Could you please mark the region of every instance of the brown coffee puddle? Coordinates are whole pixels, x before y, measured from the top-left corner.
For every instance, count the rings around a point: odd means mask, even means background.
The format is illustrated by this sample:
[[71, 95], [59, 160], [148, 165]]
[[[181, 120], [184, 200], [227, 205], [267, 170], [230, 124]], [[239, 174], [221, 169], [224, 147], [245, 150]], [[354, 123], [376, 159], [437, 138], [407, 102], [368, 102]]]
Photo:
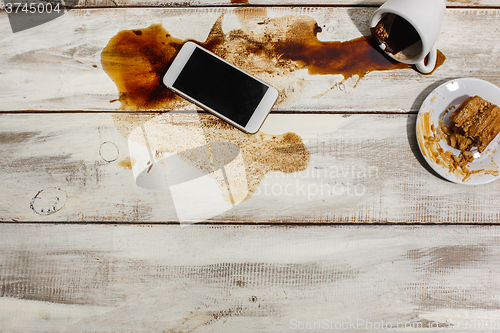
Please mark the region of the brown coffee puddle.
[[[292, 75], [295, 70], [306, 69], [310, 75], [330, 75], [341, 74], [344, 78], [341, 83], [352, 77], [357, 76], [359, 81], [370, 72], [410, 68], [411, 66], [397, 62], [386, 56], [377, 46], [372, 37], [361, 37], [344, 42], [336, 41], [320, 41], [317, 36], [321, 29], [315, 20], [306, 16], [286, 16], [278, 18], [266, 18], [260, 22], [252, 21], [251, 15], [246, 16], [239, 13], [238, 17], [245, 29], [232, 30], [224, 34], [222, 26], [223, 15], [216, 21], [205, 42], [193, 41], [252, 74], [275, 86], [280, 92], [279, 105], [292, 98], [297, 92], [290, 92], [290, 87], [300, 91], [300, 85]], [[162, 79], [176, 53], [185, 41], [173, 37], [158, 23], [147, 28], [122, 31], [112, 38], [101, 54], [101, 62], [104, 70], [117, 85], [122, 110], [169, 110], [190, 106], [187, 102], [170, 91], [163, 85]], [[438, 51], [438, 60], [436, 68], [443, 64], [445, 60], [444, 54]], [[253, 26], [249, 28], [245, 19], [250, 20]]]
[[117, 86], [122, 109], [142, 109], [146, 110], [157, 109], [167, 105], [174, 107], [173, 101], [180, 100], [176, 95], [165, 87], [162, 82], [162, 78], [167, 70], [172, 59], [184, 42], [169, 35], [161, 25], [155, 24], [146, 29], [122, 31], [112, 38], [101, 54], [101, 62], [104, 70]]
[[[361, 37], [348, 41], [320, 41], [316, 35], [322, 30], [314, 19], [304, 16], [286, 16], [278, 18], [268, 18], [265, 9], [245, 10], [235, 11], [242, 28], [224, 33], [222, 27], [223, 14], [216, 21], [204, 42], [193, 41], [246, 71], [276, 87], [280, 94], [278, 106], [300, 98], [300, 90], [309, 83], [296, 78], [294, 71], [306, 69], [310, 75], [331, 75], [340, 74], [344, 77], [341, 83], [356, 75], [358, 82], [369, 72], [410, 68], [410, 66], [396, 62], [382, 53], [370, 37]], [[199, 120], [196, 126], [201, 126], [205, 137], [205, 143], [198, 144], [189, 136], [192, 120], [183, 119], [183, 113], [140, 114], [113, 114], [117, 129], [127, 138], [139, 126], [154, 128], [147, 131], [149, 147], [155, 151], [159, 161], [163, 153], [176, 153], [201, 171], [210, 172], [211, 166], [198, 164], [204, 158], [190, 157], [195, 147], [212, 142], [226, 142], [238, 145], [244, 160], [248, 192], [247, 199], [256, 190], [266, 173], [273, 171], [289, 173], [307, 170], [311, 155], [299, 135], [292, 133], [275, 135], [260, 133], [250, 136], [209, 114], [198, 114]], [[162, 79], [176, 53], [185, 41], [172, 36], [158, 23], [146, 28], [122, 31], [112, 38], [100, 55], [103, 68], [117, 86], [122, 110], [178, 110], [193, 107], [190, 103], [174, 94], [163, 85]], [[444, 56], [439, 52], [438, 67], [444, 62]], [[188, 150], [191, 154], [182, 154]]]

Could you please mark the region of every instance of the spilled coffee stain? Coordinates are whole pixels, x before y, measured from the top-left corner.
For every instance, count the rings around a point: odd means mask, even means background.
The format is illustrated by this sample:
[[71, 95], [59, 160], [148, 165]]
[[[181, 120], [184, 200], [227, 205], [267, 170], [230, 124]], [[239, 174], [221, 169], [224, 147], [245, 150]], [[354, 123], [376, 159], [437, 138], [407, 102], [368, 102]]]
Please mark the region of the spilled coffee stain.
[[128, 157], [118, 163], [119, 167], [122, 167], [126, 169], [131, 170], [135, 163], [135, 159], [132, 157]]
[[183, 42], [170, 36], [161, 25], [155, 24], [146, 29], [122, 31], [111, 39], [101, 55], [101, 62], [104, 70], [116, 84], [119, 92], [119, 99], [123, 109], [158, 109], [166, 106], [175, 107], [171, 102], [180, 99], [163, 85], [162, 80], [174, 55], [182, 47]]
[[[406, 64], [399, 63], [388, 57], [377, 47], [371, 37], [360, 37], [346, 42], [334, 41], [320, 41], [317, 36], [321, 29], [315, 20], [306, 16], [287, 16], [276, 18], [269, 18], [265, 9], [234, 11], [241, 24], [241, 29], [232, 30], [226, 33], [222, 30], [223, 14], [217, 19], [204, 42], [190, 40], [277, 88], [279, 92], [278, 106], [300, 99], [300, 91], [309, 83], [296, 77], [295, 71], [306, 69], [310, 75], [343, 75], [341, 83], [356, 75], [359, 82], [368, 72], [409, 68]], [[254, 135], [247, 134], [209, 114], [198, 114], [196, 122], [182, 113], [174, 113], [153, 115], [127, 114], [113, 114], [116, 126], [126, 138], [139, 126], [148, 125], [148, 146], [157, 153], [156, 158], [161, 161], [163, 153], [175, 153], [203, 172], [214, 170], [212, 165], [198, 163], [206, 158], [192, 157], [196, 147], [215, 142], [227, 142], [238, 146], [244, 159], [249, 198], [256, 190], [266, 173], [277, 170], [286, 173], [298, 172], [307, 169], [310, 159], [310, 153], [299, 135], [292, 133], [273, 135], [260, 132]], [[122, 31], [112, 38], [101, 54], [101, 62], [104, 70], [117, 85], [120, 100], [122, 110], [177, 110], [192, 107], [190, 103], [170, 91], [163, 85], [162, 80], [175, 54], [187, 40], [176, 39], [159, 24], [154, 24], [146, 28]], [[198, 143], [190, 136], [193, 126], [202, 127], [205, 142]], [[437, 67], [444, 62], [444, 56], [440, 53]], [[221, 177], [217, 176], [220, 188], [225, 186]], [[181, 153], [189, 149], [189, 154]]]
[[[344, 78], [341, 83], [354, 76], [358, 76], [358, 83], [368, 72], [408, 68], [412, 66], [397, 62], [385, 55], [377, 46], [372, 37], [361, 37], [344, 42], [336, 41], [320, 41], [317, 36], [321, 29], [313, 18], [305, 16], [287, 16], [276, 18], [265, 18], [261, 23], [236, 12], [243, 28], [224, 33], [222, 28], [223, 14], [218, 18], [204, 42], [191, 40], [237, 66], [276, 87], [280, 93], [279, 104], [293, 98], [298, 92], [289, 93], [290, 87], [300, 91], [300, 83], [293, 76], [294, 71], [305, 69], [312, 75], [330, 75], [341, 74]], [[162, 79], [176, 53], [187, 40], [181, 40], [172, 36], [159, 24], [154, 24], [147, 28], [122, 31], [112, 38], [101, 54], [101, 62], [104, 70], [116, 84], [122, 109], [145, 110], [169, 110], [189, 106], [187, 102], [170, 91], [162, 84]], [[446, 57], [439, 51], [436, 68], [443, 64]]]
[[[227, 187], [225, 177], [220, 170], [224, 167], [227, 176], [232, 176], [231, 181], [233, 200], [239, 201], [247, 199], [254, 193], [267, 173], [273, 171], [279, 171], [285, 173], [292, 173], [306, 170], [310, 160], [310, 153], [300, 136], [291, 132], [278, 135], [267, 134], [260, 132], [252, 135], [244, 133], [233, 126], [208, 113], [162, 113], [149, 118], [138, 119], [141, 129], [134, 131], [138, 126], [129, 126], [134, 122], [134, 115], [122, 114], [115, 114], [114, 119], [119, 131], [131, 141], [147, 145], [154, 153], [155, 162], [159, 161], [168, 163], [168, 154], [176, 153], [182, 160], [213, 178], [221, 189]], [[240, 153], [242, 161], [239, 165], [235, 159]], [[175, 185], [175, 181], [169, 181], [169, 185]]]
[[209, 114], [199, 114], [201, 123], [205, 136], [209, 142], [224, 141], [235, 143], [239, 146], [243, 156], [248, 188], [248, 194], [247, 198], [253, 194], [260, 184], [264, 177], [268, 172], [277, 171], [282, 172], [287, 174], [306, 170], [310, 161], [310, 153], [302, 139], [298, 134], [290, 132], [282, 134], [276, 135], [267, 134], [260, 132], [253, 135], [244, 133], [236, 129], [230, 125]]

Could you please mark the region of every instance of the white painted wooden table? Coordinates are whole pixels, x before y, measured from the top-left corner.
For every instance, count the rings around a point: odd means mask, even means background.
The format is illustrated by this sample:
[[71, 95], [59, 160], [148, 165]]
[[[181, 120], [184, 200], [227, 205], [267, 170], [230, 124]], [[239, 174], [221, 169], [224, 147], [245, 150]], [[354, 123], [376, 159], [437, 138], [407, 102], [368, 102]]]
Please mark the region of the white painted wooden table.
[[[4, 6], [0, 2], [0, 266], [0, 332], [296, 332], [453, 331], [500, 332], [500, 181], [476, 187], [453, 184], [432, 173], [419, 152], [415, 135], [416, 115], [425, 97], [440, 84], [454, 78], [475, 77], [500, 85], [500, 4], [499, 0], [449, 1], [438, 47], [446, 59], [431, 75], [422, 75], [411, 68], [388, 69], [387, 64], [373, 68], [333, 50], [352, 50], [353, 45], [364, 45], [357, 55], [371, 51], [362, 37], [369, 37], [368, 20], [382, 1], [262, 0], [241, 4], [219, 1], [172, 2], [129, 0], [87, 0], [57, 19], [28, 30], [12, 33]], [[217, 52], [279, 88], [281, 97], [258, 135], [248, 137], [165, 92], [154, 75], [164, 68], [171, 46], [189, 39], [217, 44]], [[192, 183], [169, 179], [168, 159], [176, 156], [203, 171]], [[218, 151], [223, 153], [222, 167], [209, 168], [199, 156], [209, 152], [215, 165]], [[288, 45], [302, 45], [316, 53], [300, 53]], [[332, 54], [332, 59], [320, 64], [319, 57]], [[348, 70], [335, 65], [346, 58]]]

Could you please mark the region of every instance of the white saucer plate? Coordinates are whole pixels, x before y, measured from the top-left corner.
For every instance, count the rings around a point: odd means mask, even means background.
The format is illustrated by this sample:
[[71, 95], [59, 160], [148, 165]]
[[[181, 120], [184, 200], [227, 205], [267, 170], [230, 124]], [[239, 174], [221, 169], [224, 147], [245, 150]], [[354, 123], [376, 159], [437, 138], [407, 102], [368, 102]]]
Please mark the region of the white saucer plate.
[[476, 158], [466, 166], [472, 173], [468, 178], [458, 170], [451, 170], [441, 158], [436, 158], [428, 148], [429, 144], [438, 150], [440, 154], [448, 151], [459, 157], [460, 151], [448, 145], [445, 139], [441, 139], [440, 141], [426, 144], [429, 133], [432, 133], [431, 126], [433, 125], [436, 133], [440, 125], [440, 119], [446, 126], [450, 123], [449, 116], [466, 98], [477, 95], [496, 105], [500, 105], [500, 88], [486, 81], [473, 78], [462, 78], [449, 81], [441, 85], [428, 95], [424, 101], [418, 113], [416, 129], [417, 139], [420, 150], [428, 164], [440, 175], [451, 182], [468, 185], [478, 185], [487, 183], [499, 178], [500, 153], [499, 149], [500, 135], [493, 140], [483, 153], [475, 153]]

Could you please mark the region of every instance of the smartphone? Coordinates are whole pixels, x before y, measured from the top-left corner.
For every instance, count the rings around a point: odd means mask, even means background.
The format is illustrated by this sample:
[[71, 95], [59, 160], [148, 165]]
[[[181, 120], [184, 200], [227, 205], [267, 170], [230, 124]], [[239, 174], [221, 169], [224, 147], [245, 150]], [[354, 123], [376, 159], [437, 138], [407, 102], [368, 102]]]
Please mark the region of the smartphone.
[[278, 97], [278, 91], [273, 87], [240, 69], [193, 42], [187, 42], [183, 46], [167, 71], [163, 79], [165, 86], [183, 97], [247, 133], [256, 133], [260, 128]]

